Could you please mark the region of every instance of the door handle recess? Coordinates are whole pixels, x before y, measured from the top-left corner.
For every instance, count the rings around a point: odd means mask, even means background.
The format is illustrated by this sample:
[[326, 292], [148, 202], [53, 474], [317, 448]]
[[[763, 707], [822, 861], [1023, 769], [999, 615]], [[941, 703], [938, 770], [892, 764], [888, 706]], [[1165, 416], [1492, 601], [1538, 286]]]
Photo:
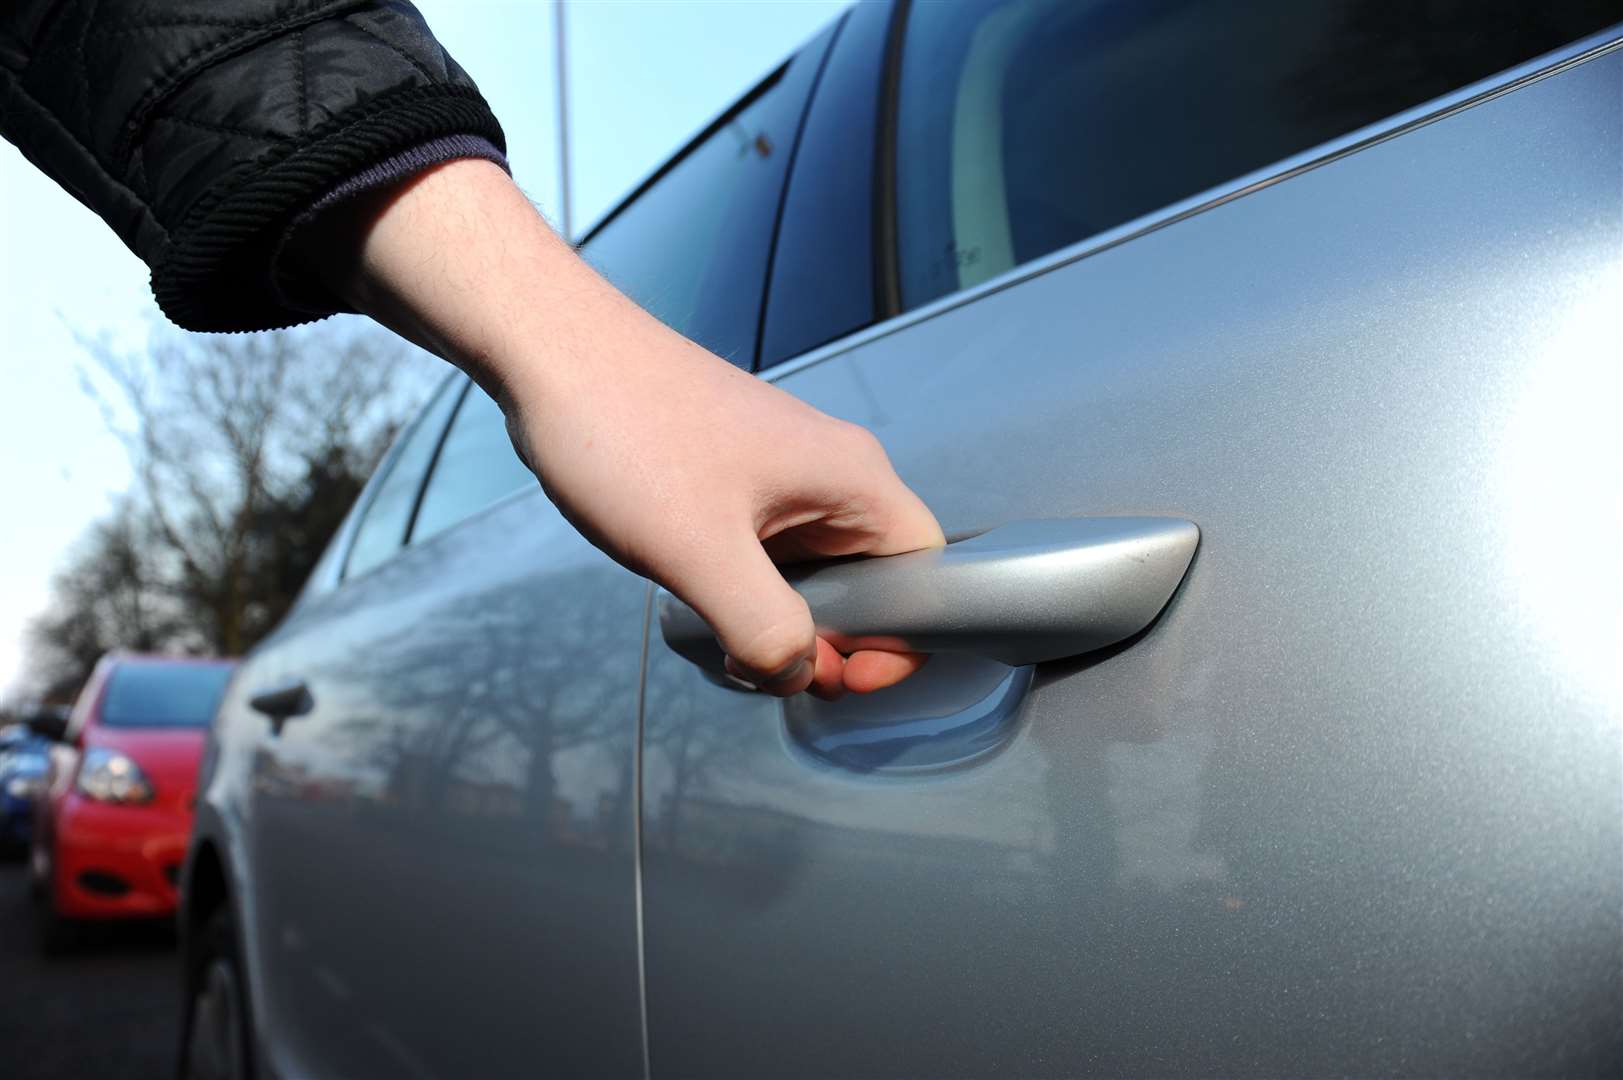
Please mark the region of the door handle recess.
[[[1164, 608], [1186, 572], [1199, 541], [1199, 528], [1187, 520], [1143, 516], [1016, 521], [938, 549], [885, 557], [839, 561], [785, 570], [786, 577], [807, 601], [818, 630], [845, 652], [864, 647], [972, 654], [1018, 667], [1086, 653], [1120, 642], [1146, 628]], [[723, 675], [723, 654], [707, 624], [686, 604], [662, 589], [659, 600], [660, 629], [668, 647], [713, 675]]]
[[249, 704], [253, 709], [270, 718], [279, 728], [281, 723], [287, 720], [310, 712], [314, 705], [313, 698], [303, 680], [294, 679], [285, 681], [253, 695], [249, 700]]

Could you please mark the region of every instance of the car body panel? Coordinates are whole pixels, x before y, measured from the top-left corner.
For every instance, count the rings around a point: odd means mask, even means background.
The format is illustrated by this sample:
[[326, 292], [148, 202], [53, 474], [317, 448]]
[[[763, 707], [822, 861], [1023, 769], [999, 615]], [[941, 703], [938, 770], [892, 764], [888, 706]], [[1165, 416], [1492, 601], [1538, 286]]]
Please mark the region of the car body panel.
[[[255, 649], [218, 719], [187, 880], [217, 861], [241, 936], [256, 1030], [264, 1033], [261, 1066], [276, 1074], [526, 1075], [538, 1067], [585, 1076], [638, 1075], [644, 1068], [636, 881], [637, 708], [649, 587], [584, 541], [533, 486], [423, 541], [417, 534], [432, 501], [419, 487], [405, 547], [368, 571], [346, 577], [347, 555], [411, 437], [398, 441], [315, 569], [289, 619]], [[667, 318], [714, 319], [689, 331], [745, 368], [753, 363], [775, 221], [802, 117], [838, 22], [824, 30], [722, 116], [589, 234], [581, 252], [619, 285], [651, 302], [671, 300]], [[716, 244], [679, 302], [648, 273], [646, 233]], [[248, 704], [254, 694], [302, 682], [314, 707], [275, 726]], [[448, 460], [459, 416], [420, 468], [436, 470]], [[433, 971], [432, 985], [400, 978], [404, 964]], [[182, 922], [195, 927], [208, 913], [190, 909]], [[733, 199], [717, 203], [717, 185], [731, 185]]]
[[[110, 806], [73, 794], [60, 801], [52, 810], [54, 836], [51, 890], [58, 915], [74, 919], [165, 917], [174, 914], [178, 903], [178, 873], [184, 857], [192, 825], [191, 814], [166, 808]], [[126, 891], [114, 896], [85, 886], [83, 875], [112, 875], [127, 885]]]
[[207, 731], [200, 728], [119, 728], [96, 725], [85, 730], [83, 750], [98, 747], [125, 753], [137, 762], [154, 787], [155, 797], [149, 808], [189, 814], [195, 800], [198, 766]]
[[[1620, 375], [1616, 297], [1623, 288], [1623, 58], [1614, 51], [1525, 80], [1533, 66], [1468, 91], [1438, 120], [1427, 106], [788, 361], [768, 376], [820, 408], [870, 427], [952, 534], [1028, 519], [1144, 515], [1196, 522], [1203, 545], [1163, 614], [1143, 633], [1094, 655], [1021, 671], [939, 655], [903, 687], [864, 699], [780, 702], [716, 685], [651, 637], [651, 589], [580, 539], [539, 491], [512, 496], [352, 580], [340, 580], [364, 493], [288, 620], [256, 650], [226, 694], [207, 752], [188, 882], [221, 865], [268, 1075], [896, 1076], [1592, 1070], [1616, 1058], [1623, 997], [1623, 761], [1618, 754]], [[888, 727], [997, 709], [996, 742], [907, 771], [855, 768], [798, 742], [806, 733]], [[306, 683], [315, 707], [275, 728], [247, 700], [290, 679]], [[798, 300], [775, 271], [767, 313]]]
[[0, 753], [0, 854], [26, 851], [31, 837], [35, 801], [44, 793], [49, 762], [49, 742], [41, 738], [33, 737], [10, 745]]
[[[647, 586], [585, 543], [536, 489], [508, 499], [305, 605], [256, 652], [224, 704], [197, 841], [227, 850], [250, 966], [257, 1029], [278, 1035], [266, 1049], [277, 1075], [508, 1075], [533, 1066], [541, 1052], [556, 1068], [584, 1075], [626, 1075], [640, 1070], [641, 1042], [635, 899], [634, 768], [637, 687]], [[246, 707], [246, 696], [291, 676], [307, 682], [315, 707], [273, 734], [268, 720]]]
[[645, 688], [644, 884], [649, 1043], [654, 1075], [988, 1075], [1523, 1072], [1617, 1061], [1623, 998], [1623, 787], [1618, 686], [1623, 404], [1618, 315], [1623, 276], [1623, 54], [1613, 51], [1154, 229], [1062, 258], [786, 367], [780, 384], [820, 408], [870, 427], [951, 534], [1028, 518], [1131, 514], [1188, 518], [1203, 535], [1188, 577], [1156, 625], [1125, 647], [1038, 669], [1012, 738], [996, 753], [926, 776], [873, 775], [830, 766], [794, 744], [796, 728], [899, 722], [977, 704], [945, 656], [901, 688], [862, 703], [779, 702], [718, 687], [655, 640]]

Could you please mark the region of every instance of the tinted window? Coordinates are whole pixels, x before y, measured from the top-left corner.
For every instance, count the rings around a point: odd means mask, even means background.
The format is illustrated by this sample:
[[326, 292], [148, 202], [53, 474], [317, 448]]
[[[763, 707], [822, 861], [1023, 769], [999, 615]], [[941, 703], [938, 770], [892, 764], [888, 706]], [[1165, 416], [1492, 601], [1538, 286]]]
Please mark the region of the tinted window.
[[518, 457], [508, 435], [503, 415], [494, 401], [476, 385], [471, 387], [457, 412], [435, 462], [412, 529], [413, 543], [436, 535], [501, 498], [516, 491], [536, 486], [536, 479]]
[[873, 266], [873, 172], [881, 72], [892, 7], [884, 3], [857, 4], [839, 28], [807, 114], [785, 200], [771, 275], [771, 284], [760, 350], [760, 367], [767, 367], [874, 322], [876, 306]]
[[49, 762], [46, 749], [26, 746], [6, 751], [0, 755], [0, 779], [18, 776], [34, 776], [43, 775], [47, 770]]
[[446, 381], [414, 426], [404, 437], [400, 450], [386, 466], [387, 470], [365, 510], [355, 532], [345, 568], [345, 576], [360, 575], [393, 555], [403, 544], [424, 472], [428, 469], [450, 413], [467, 381], [457, 374]]
[[644, 190], [587, 238], [581, 253], [620, 289], [669, 326], [742, 368], [752, 368], [774, 225], [788, 165], [803, 109], [831, 29], [749, 96]]
[[202, 727], [209, 724], [231, 672], [230, 666], [222, 664], [120, 664], [111, 675], [100, 707], [100, 724], [117, 727], [184, 726]]
[[1205, 190], [1548, 51], [1620, 18], [1617, 1], [1435, 0], [1317, 0], [965, 0], [951, 4], [915, 3], [908, 20], [899, 96], [897, 215], [903, 304], [912, 307]]

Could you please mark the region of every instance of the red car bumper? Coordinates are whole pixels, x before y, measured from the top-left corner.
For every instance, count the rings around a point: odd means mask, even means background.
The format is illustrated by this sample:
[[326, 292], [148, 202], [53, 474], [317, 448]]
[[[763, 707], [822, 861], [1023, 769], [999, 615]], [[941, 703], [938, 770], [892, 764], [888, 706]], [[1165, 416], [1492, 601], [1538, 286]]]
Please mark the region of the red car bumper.
[[58, 805], [51, 879], [58, 914], [73, 919], [106, 919], [168, 916], [176, 911], [178, 877], [192, 825], [192, 813], [161, 806], [133, 806], [102, 803], [71, 794]]

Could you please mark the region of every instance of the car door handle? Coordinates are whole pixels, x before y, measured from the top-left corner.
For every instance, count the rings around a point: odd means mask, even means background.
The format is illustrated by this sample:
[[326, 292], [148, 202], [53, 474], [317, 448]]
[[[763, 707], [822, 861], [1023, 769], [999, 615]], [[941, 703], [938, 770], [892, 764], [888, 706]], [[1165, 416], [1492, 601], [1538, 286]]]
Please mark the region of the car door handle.
[[[845, 560], [786, 570], [784, 574], [807, 601], [818, 629], [844, 651], [865, 647], [974, 654], [1016, 667], [1055, 660], [1110, 646], [1146, 629], [1163, 609], [1186, 572], [1199, 541], [1199, 528], [1187, 520], [1143, 516], [1017, 521], [936, 549], [878, 558]], [[692, 608], [664, 590], [659, 599], [660, 630], [669, 647], [713, 676], [724, 676], [723, 655], [710, 629]]]
[[291, 679], [254, 694], [249, 700], [250, 707], [270, 718], [278, 729], [286, 720], [309, 713], [314, 705], [313, 698], [303, 680]]

